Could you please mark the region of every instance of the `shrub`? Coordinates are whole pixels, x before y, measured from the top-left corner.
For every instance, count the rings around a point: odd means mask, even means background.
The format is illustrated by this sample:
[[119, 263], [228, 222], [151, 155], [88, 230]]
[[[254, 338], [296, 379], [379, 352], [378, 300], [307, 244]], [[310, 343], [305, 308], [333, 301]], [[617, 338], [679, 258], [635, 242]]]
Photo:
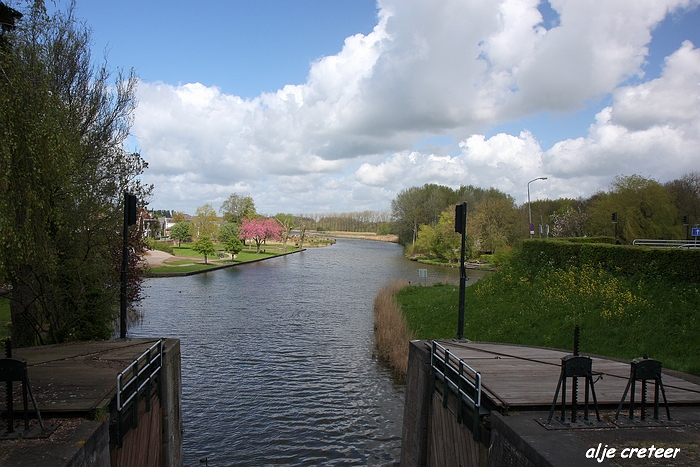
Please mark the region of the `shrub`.
[[156, 250], [166, 252], [170, 254], [174, 254], [172, 246], [167, 243], [158, 241], [150, 237], [146, 239], [147, 247], [151, 250]]

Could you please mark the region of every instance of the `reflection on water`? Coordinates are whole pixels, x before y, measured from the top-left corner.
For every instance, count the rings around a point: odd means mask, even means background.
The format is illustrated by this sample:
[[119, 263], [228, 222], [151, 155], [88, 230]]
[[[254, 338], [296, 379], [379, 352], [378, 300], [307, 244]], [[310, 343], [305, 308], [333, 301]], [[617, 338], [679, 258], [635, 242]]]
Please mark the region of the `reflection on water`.
[[[448, 279], [458, 280], [458, 270], [424, 266], [404, 259], [400, 246], [387, 243], [340, 239], [336, 245], [242, 266], [188, 277], [147, 279], [145, 293], [147, 297], [142, 303], [143, 322], [128, 332], [130, 337], [153, 336], [181, 338], [182, 358], [184, 438], [185, 465], [200, 465], [200, 459], [207, 458], [209, 466], [312, 465], [393, 465], [399, 462], [404, 389], [393, 381], [389, 370], [373, 358], [373, 301], [378, 289], [391, 280], [403, 279], [430, 284]], [[428, 269], [428, 278], [419, 280], [418, 269]]]

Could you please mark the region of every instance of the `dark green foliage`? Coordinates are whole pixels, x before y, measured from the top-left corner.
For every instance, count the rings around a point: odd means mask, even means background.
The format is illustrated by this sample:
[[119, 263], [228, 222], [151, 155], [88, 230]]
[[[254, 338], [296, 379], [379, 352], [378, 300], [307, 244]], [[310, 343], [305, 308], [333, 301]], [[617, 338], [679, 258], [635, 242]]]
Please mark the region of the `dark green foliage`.
[[[123, 191], [128, 190], [143, 199], [149, 190], [135, 179], [147, 166], [139, 155], [123, 150], [135, 104], [136, 77], [118, 75], [114, 83], [109, 83], [110, 75], [105, 66], [95, 67], [91, 64], [89, 31], [74, 20], [71, 10], [48, 17], [41, 1], [32, 3], [14, 29], [6, 34], [9, 46], [0, 47], [0, 226], [0, 276], [11, 284], [12, 338], [16, 346], [109, 337], [112, 320], [118, 308], [123, 214], [122, 207]], [[130, 272], [135, 270], [143, 246], [142, 239], [133, 228], [130, 232]], [[134, 274], [129, 277], [130, 300], [138, 299], [140, 279]]]
[[572, 266], [585, 266], [599, 267], [612, 273], [638, 277], [653, 281], [686, 282], [697, 283], [700, 279], [700, 250], [693, 250], [672, 248], [666, 249], [651, 249], [642, 247], [613, 245], [598, 243], [576, 243], [570, 242], [533, 240], [524, 242], [520, 259], [526, 268], [536, 270], [546, 267], [565, 268]]

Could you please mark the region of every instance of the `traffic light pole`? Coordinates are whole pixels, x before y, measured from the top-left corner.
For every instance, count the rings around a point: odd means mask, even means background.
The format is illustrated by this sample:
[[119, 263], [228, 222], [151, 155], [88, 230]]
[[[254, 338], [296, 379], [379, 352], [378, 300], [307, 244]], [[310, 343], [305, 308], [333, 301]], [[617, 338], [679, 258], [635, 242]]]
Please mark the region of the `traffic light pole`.
[[120, 271], [121, 273], [120, 307], [120, 338], [126, 338], [127, 324], [127, 290], [128, 256], [128, 248], [129, 226], [136, 224], [136, 197], [126, 192], [124, 194], [124, 212], [123, 235], [123, 241], [122, 262]]
[[464, 311], [465, 301], [466, 277], [465, 257], [466, 235], [467, 203], [463, 202], [461, 205], [457, 205], [455, 209], [455, 231], [461, 234], [460, 274], [459, 306], [458, 309], [458, 328], [457, 337], [459, 340], [463, 339], [464, 327]]

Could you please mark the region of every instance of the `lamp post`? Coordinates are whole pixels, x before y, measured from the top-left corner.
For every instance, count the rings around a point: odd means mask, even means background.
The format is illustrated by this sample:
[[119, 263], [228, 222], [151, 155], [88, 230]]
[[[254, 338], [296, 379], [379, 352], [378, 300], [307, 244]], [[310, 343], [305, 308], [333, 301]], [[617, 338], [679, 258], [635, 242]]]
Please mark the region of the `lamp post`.
[[528, 213], [529, 223], [528, 227], [530, 240], [532, 237], [532, 230], [533, 232], [532, 225], [531, 209], [530, 204], [530, 183], [531, 183], [538, 180], [547, 180], [547, 177], [538, 177], [528, 182], [527, 186], [528, 206]]

